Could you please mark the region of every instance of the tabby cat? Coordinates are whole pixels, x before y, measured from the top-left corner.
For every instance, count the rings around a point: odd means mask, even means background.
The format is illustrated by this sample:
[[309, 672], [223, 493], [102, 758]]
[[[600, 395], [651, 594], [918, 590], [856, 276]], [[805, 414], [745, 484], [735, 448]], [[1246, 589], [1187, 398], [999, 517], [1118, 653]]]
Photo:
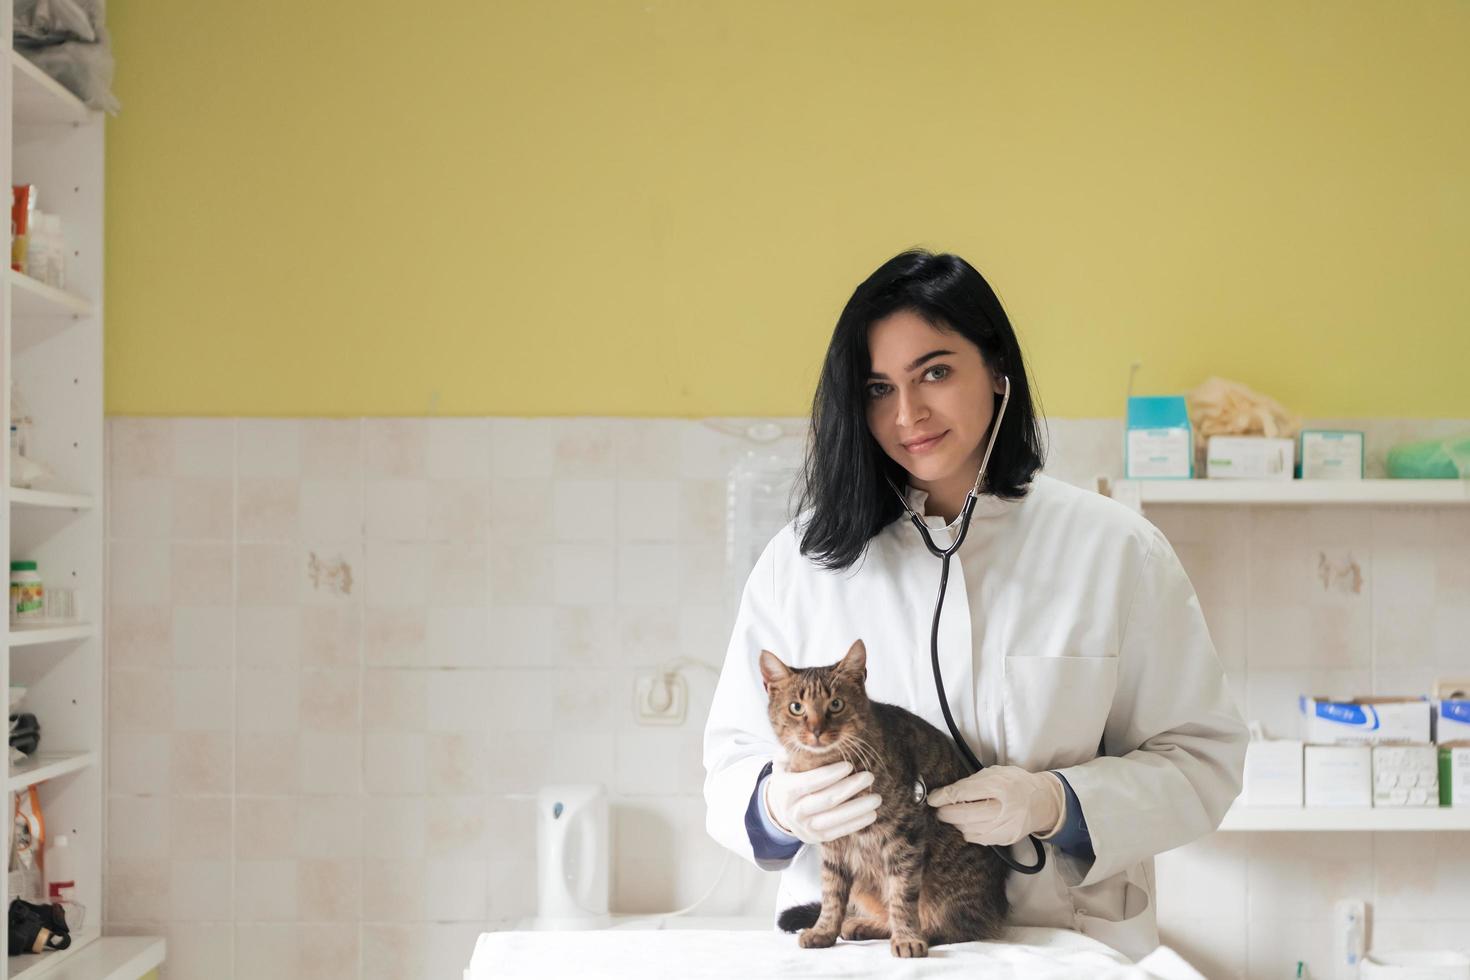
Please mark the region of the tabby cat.
[[768, 713], [776, 736], [786, 750], [791, 771], [805, 771], [844, 759], [874, 774], [871, 790], [882, 797], [874, 823], [850, 835], [822, 844], [822, 901], [784, 910], [777, 921], [788, 932], [799, 930], [801, 947], [831, 947], [837, 940], [888, 939], [894, 957], [925, 957], [931, 945], [996, 938], [1003, 932], [1009, 908], [1005, 890], [1007, 869], [989, 848], [966, 843], [957, 827], [938, 821], [935, 809], [916, 797], [916, 781], [933, 790], [969, 775], [968, 767], [950, 738], [921, 718], [898, 706], [869, 700], [865, 692], [866, 649], [859, 639], [836, 665], [791, 669], [770, 651], [761, 651], [760, 666], [769, 700]]

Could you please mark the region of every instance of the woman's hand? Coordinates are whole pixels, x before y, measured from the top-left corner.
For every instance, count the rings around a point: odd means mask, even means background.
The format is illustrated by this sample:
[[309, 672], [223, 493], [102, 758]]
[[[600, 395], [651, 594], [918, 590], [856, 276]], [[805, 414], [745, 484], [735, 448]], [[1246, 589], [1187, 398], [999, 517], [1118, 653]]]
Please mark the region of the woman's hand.
[[937, 819], [957, 827], [969, 843], [1009, 846], [1033, 834], [1051, 837], [1058, 829], [1065, 811], [1065, 794], [1059, 777], [1050, 772], [1034, 773], [1012, 766], [993, 766], [929, 793], [926, 802], [938, 808]]
[[809, 844], [824, 843], [847, 835], [874, 823], [881, 798], [875, 793], [857, 794], [873, 785], [875, 775], [867, 771], [854, 772], [852, 763], [843, 760], [810, 771], [790, 772], [782, 759], [773, 760], [773, 771], [765, 783], [767, 811], [775, 822], [793, 836]]

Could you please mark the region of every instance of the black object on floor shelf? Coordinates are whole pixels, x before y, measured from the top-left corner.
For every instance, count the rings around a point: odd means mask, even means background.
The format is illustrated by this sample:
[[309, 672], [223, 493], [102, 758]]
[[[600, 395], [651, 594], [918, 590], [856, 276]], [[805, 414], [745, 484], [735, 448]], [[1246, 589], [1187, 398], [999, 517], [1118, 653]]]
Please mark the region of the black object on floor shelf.
[[8, 954], [37, 953], [49, 950], [63, 950], [70, 946], [71, 940], [63, 909], [60, 904], [38, 905], [17, 898], [11, 902], [9, 911]]

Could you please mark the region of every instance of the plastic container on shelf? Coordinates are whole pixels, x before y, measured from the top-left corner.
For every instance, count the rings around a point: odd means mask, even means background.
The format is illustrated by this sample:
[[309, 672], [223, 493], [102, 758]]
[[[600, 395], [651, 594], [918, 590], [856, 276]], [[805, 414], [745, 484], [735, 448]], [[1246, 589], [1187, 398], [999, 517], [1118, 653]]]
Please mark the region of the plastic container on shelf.
[[36, 562], [27, 560], [12, 560], [11, 565], [10, 590], [10, 622], [15, 623], [33, 622], [43, 619], [45, 614], [43, 582]]

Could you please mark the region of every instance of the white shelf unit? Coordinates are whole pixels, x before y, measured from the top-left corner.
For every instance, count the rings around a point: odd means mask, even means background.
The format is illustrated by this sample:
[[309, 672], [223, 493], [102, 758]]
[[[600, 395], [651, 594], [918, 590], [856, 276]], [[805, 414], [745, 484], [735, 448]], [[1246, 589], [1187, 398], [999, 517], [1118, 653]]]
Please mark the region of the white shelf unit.
[[1257, 505], [1280, 506], [1352, 505], [1441, 505], [1470, 504], [1470, 480], [1422, 480], [1370, 479], [1351, 481], [1285, 480], [1280, 481], [1181, 479], [1177, 480], [1121, 480], [1112, 485], [1111, 496], [1134, 505]]
[[1220, 826], [1220, 831], [1303, 831], [1308, 832], [1331, 831], [1382, 832], [1387, 831], [1470, 831], [1470, 808], [1464, 807], [1272, 807], [1235, 805], [1228, 811]]
[[43, 728], [39, 755], [8, 772], [8, 797], [33, 785], [42, 804], [48, 835], [68, 834], [78, 869], [77, 899], [86, 909], [86, 929], [76, 932], [69, 950], [7, 957], [0, 980], [19, 977], [76, 980], [134, 980], [162, 962], [166, 946], [160, 937], [104, 937], [103, 849], [105, 838], [103, 610], [104, 564], [103, 278], [104, 120], [12, 49], [10, 4], [1, 16], [5, 81], [0, 126], [7, 185], [25, 183], [36, 186], [40, 210], [61, 216], [69, 252], [65, 289], [57, 289], [6, 267], [0, 290], [4, 390], [0, 394], [9, 431], [9, 391], [14, 383], [32, 418], [30, 453], [55, 473], [40, 489], [11, 488], [9, 453], [0, 454], [0, 487], [8, 488], [9, 506], [0, 509], [0, 534], [9, 557], [37, 560], [44, 584], [77, 589], [86, 623], [40, 623], [8, 628], [0, 659], [7, 684], [28, 688], [21, 710], [35, 712]]
[[[1153, 505], [1296, 506], [1358, 505], [1363, 506], [1449, 506], [1470, 504], [1470, 481], [1371, 479], [1352, 481], [1277, 481], [1185, 479], [1176, 480], [1119, 480], [1108, 489], [1112, 497], [1140, 509]], [[1435, 807], [1333, 808], [1250, 807], [1237, 804], [1227, 812], [1218, 830], [1225, 832], [1317, 831], [1362, 831], [1373, 832], [1470, 830], [1470, 808]]]

